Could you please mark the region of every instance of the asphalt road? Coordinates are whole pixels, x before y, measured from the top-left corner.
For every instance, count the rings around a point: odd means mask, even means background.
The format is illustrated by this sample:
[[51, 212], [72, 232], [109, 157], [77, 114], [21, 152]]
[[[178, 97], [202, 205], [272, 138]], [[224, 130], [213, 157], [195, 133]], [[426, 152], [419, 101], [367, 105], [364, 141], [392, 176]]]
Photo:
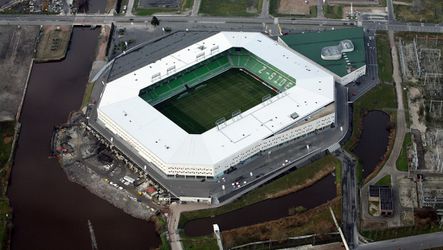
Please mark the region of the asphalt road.
[[361, 245], [356, 249], [360, 250], [394, 250], [392, 249], [401, 250], [413, 250], [426, 249], [430, 249], [443, 246], [443, 232], [436, 233], [426, 234], [394, 239], [393, 240], [379, 241], [362, 245]]
[[[151, 18], [138, 16], [130, 17], [106, 15], [78, 15], [73, 16], [51, 15], [0, 15], [0, 25], [47, 25], [45, 24], [92, 25], [109, 24], [113, 22], [121, 24], [136, 23], [144, 23], [149, 22]], [[253, 18], [243, 17], [212, 17], [190, 16], [176, 16], [158, 16], [162, 25], [169, 25], [173, 27], [177, 24], [185, 24], [189, 28], [193, 28], [201, 24], [213, 24], [219, 30], [229, 30], [229, 27], [237, 27], [253, 25], [273, 24], [273, 18], [265, 17], [257, 17]], [[362, 16], [362, 27], [373, 30], [411, 31], [418, 32], [428, 32], [443, 33], [443, 25], [439, 24], [417, 23], [403, 23], [395, 21], [381, 20], [376, 21], [368, 19]], [[337, 27], [354, 24], [354, 21], [333, 19], [309, 18], [298, 19], [294, 18], [279, 18], [279, 24], [286, 26], [296, 25]]]
[[345, 151], [337, 151], [337, 157], [342, 163], [342, 229], [344, 234], [350, 248], [353, 249], [358, 245], [358, 233], [357, 224], [358, 216], [357, 193], [356, 172], [355, 174], [356, 161], [350, 154]]

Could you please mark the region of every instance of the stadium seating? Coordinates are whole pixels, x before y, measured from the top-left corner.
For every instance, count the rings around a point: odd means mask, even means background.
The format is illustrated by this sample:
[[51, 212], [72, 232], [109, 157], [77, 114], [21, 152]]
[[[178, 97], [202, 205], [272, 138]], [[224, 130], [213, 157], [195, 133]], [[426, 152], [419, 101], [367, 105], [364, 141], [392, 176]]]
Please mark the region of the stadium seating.
[[246, 50], [242, 49], [232, 49], [222, 54], [198, 64], [187, 70], [146, 88], [141, 91], [140, 96], [146, 101], [152, 105], [159, 103], [186, 90], [187, 87], [191, 88], [210, 78], [223, 72], [232, 67], [245, 69], [262, 80], [276, 90], [281, 92], [295, 85], [295, 79], [282, 72], [273, 66]]

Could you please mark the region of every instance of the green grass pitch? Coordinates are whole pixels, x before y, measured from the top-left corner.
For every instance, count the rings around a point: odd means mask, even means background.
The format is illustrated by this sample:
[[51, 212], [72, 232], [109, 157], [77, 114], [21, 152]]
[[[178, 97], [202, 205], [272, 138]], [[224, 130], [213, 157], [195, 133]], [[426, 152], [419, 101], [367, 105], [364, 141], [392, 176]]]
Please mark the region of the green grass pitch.
[[268, 95], [275, 96], [277, 93], [250, 76], [238, 69], [233, 68], [200, 84], [194, 89], [177, 95], [167, 100], [156, 105], [155, 108], [190, 134], [200, 134], [214, 127], [217, 120], [224, 117], [227, 120], [231, 118], [233, 112], [239, 110], [243, 112], [253, 107], [262, 102], [263, 97]]

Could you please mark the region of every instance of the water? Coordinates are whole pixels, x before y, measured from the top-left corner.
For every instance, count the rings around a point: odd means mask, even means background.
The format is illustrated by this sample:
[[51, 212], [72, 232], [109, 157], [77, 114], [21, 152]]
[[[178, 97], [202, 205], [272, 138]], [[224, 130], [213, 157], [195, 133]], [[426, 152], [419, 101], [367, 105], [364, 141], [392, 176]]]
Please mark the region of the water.
[[74, 28], [71, 44], [66, 59], [60, 62], [40, 64], [35, 64], [32, 71], [21, 117], [22, 126], [8, 193], [14, 212], [12, 242], [12, 249], [91, 249], [90, 235], [87, 222], [89, 218], [93, 225], [99, 249], [148, 249], [159, 246], [159, 238], [152, 223], [133, 218], [94, 195], [79, 185], [69, 182], [57, 161], [48, 159], [51, 133], [54, 125], [65, 122], [69, 112], [78, 109], [81, 103], [83, 93], [95, 52], [98, 34], [98, 30], [92, 30], [88, 28]]
[[379, 111], [370, 111], [363, 119], [363, 130], [358, 144], [353, 151], [358, 157], [362, 164], [363, 168], [363, 178], [366, 178], [374, 169], [381, 160], [386, 152], [388, 144], [389, 136], [389, 132], [388, 128], [390, 120], [389, 116], [385, 112]]
[[313, 185], [300, 191], [284, 196], [259, 202], [231, 212], [210, 218], [206, 218], [194, 220], [187, 223], [184, 228], [185, 234], [191, 236], [198, 236], [210, 234], [212, 231], [212, 224], [217, 223], [222, 231], [244, 226], [251, 225], [288, 216], [289, 214], [289, 209], [293, 207], [302, 206], [308, 209], [313, 208], [333, 199], [336, 195], [335, 177], [329, 175]]
[[78, 6], [78, 13], [99, 13], [103, 14], [105, 11], [106, 5], [106, 1], [108, 0], [78, 0], [77, 4]]

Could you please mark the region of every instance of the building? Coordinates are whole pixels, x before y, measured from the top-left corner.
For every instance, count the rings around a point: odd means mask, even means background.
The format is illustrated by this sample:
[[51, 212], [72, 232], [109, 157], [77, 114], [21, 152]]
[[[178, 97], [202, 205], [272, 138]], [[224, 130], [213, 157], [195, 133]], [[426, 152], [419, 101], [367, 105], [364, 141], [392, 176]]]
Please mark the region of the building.
[[[106, 84], [97, 108], [97, 123], [114, 133], [114, 139], [124, 141], [133, 152], [158, 169], [167, 177], [196, 176], [211, 178], [223, 175], [225, 171], [255, 155], [310, 133], [333, 125], [335, 121], [334, 86], [334, 77], [330, 72], [311, 60], [261, 33], [249, 32], [220, 32], [188, 45], [139, 68], [113, 79]], [[236, 80], [226, 81], [233, 74], [245, 80], [239, 86]], [[217, 84], [224, 87], [217, 90]], [[221, 91], [227, 95], [220, 96]], [[171, 111], [171, 107], [178, 109]]]
[[365, 50], [364, 37], [364, 32], [362, 28], [349, 28], [347, 29], [341, 29], [316, 32], [308, 32], [297, 34], [291, 34], [279, 37], [279, 41], [286, 46], [307, 59], [323, 67], [331, 73], [334, 77], [335, 81], [345, 85], [353, 81], [366, 74]]
[[382, 216], [389, 216], [393, 214], [392, 190], [390, 186], [388, 186], [370, 185], [369, 188], [369, 201], [376, 202], [379, 206], [378, 208]]

